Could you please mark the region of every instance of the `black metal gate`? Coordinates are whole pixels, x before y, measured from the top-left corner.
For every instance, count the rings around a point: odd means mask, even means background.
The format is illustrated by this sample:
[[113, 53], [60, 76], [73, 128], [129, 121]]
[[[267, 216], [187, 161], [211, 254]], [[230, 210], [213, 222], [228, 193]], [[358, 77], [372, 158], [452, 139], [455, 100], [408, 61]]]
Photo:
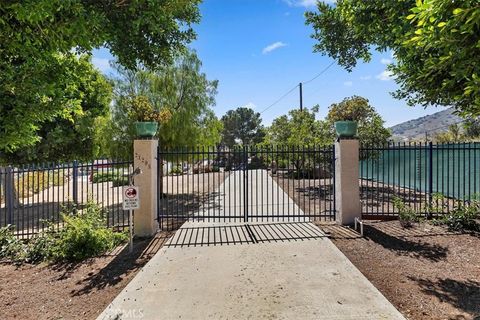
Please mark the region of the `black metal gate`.
[[175, 229], [186, 221], [231, 222], [294, 221], [335, 220], [335, 192], [334, 147], [278, 146], [244, 146], [234, 148], [212, 147], [190, 147], [167, 149], [159, 148], [158, 155], [158, 218], [161, 229]]

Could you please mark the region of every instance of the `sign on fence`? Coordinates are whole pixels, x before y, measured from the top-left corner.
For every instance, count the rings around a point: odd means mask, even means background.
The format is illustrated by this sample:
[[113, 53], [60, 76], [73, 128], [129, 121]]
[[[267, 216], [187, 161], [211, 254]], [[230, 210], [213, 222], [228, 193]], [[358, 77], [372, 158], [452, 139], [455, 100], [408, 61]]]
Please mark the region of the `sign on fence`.
[[134, 186], [124, 186], [123, 189], [123, 210], [132, 210], [139, 209], [139, 192], [138, 187]]

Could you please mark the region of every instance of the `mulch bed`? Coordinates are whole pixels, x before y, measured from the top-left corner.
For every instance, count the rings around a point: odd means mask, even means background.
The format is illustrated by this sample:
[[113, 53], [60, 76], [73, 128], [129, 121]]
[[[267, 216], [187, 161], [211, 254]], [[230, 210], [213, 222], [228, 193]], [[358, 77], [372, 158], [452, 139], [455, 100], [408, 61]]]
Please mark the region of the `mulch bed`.
[[133, 253], [129, 253], [128, 247], [118, 248], [115, 252], [77, 264], [55, 265], [48, 265], [44, 264], [15, 266], [7, 263], [0, 264], [0, 301], [1, 319], [95, 319], [130, 281], [140, 269], [164, 244], [172, 233], [160, 232], [152, 239], [135, 241]]
[[408, 319], [480, 319], [480, 234], [470, 234], [450, 232], [446, 228], [425, 223], [404, 230], [396, 220], [387, 222], [365, 222], [364, 239], [351, 229], [333, 225], [321, 225], [321, 228], [330, 233], [333, 242], [350, 260]]

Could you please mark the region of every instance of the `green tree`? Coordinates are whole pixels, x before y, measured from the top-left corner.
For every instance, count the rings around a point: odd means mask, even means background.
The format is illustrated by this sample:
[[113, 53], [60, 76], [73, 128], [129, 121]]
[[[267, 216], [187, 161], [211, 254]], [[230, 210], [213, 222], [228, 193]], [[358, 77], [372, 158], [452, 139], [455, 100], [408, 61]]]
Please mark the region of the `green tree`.
[[116, 64], [117, 71], [121, 75], [115, 81], [114, 102], [110, 129], [113, 133], [113, 140], [117, 142], [111, 144], [112, 153], [118, 152], [119, 145], [130, 145], [135, 137], [134, 123], [135, 119], [129, 117], [128, 112], [133, 97], [145, 97], [152, 105], [154, 109], [169, 116], [163, 117], [159, 124], [159, 144], [163, 147], [178, 147], [202, 145], [215, 145], [220, 142], [221, 123], [216, 117], [212, 109], [215, 104], [215, 96], [217, 92], [218, 80], [209, 81], [205, 74], [200, 71], [201, 63], [194, 52], [188, 52], [181, 55], [173, 65], [164, 66], [154, 71], [145, 68], [135, 71], [129, 70]]
[[259, 113], [247, 107], [240, 107], [234, 110], [229, 110], [221, 119], [223, 125], [222, 142], [225, 146], [232, 147], [236, 145], [253, 145], [262, 142], [265, 135], [264, 128], [262, 125], [262, 120]]
[[457, 143], [462, 142], [466, 138], [463, 132], [462, 131], [462, 127], [457, 124], [453, 124], [448, 127], [448, 131], [436, 134], [434, 140], [438, 143]]
[[303, 146], [324, 145], [330, 144], [332, 141], [330, 130], [326, 126], [324, 122], [316, 120], [316, 115], [320, 107], [316, 106], [309, 110], [307, 107], [302, 110], [294, 109], [289, 111], [288, 115], [283, 115], [273, 120], [272, 124], [267, 130], [267, 134], [264, 141], [268, 144], [281, 145]]
[[467, 120], [463, 125], [463, 129], [467, 138], [473, 139], [480, 138], [480, 117], [476, 118], [472, 118]]
[[477, 44], [480, 40], [480, 7], [477, 0], [452, 1], [434, 0], [385, 1], [381, 0], [338, 0], [334, 6], [318, 2], [318, 12], [306, 12], [306, 22], [314, 28], [312, 36], [317, 41], [313, 50], [329, 55], [350, 72], [355, 66], [358, 60], [370, 61], [372, 54], [371, 47], [381, 52], [389, 49], [394, 52], [395, 60], [389, 67], [400, 87], [393, 95], [398, 98], [406, 99], [410, 105], [438, 105], [453, 106], [463, 116], [480, 116], [480, 66], [477, 58], [480, 54], [480, 48]]
[[264, 142], [267, 146], [272, 145], [276, 148], [280, 147], [282, 149], [286, 148], [289, 152], [288, 154], [278, 153], [272, 153], [273, 158], [270, 161], [289, 163], [293, 164], [297, 171], [306, 168], [312, 169], [315, 164], [322, 163], [323, 159], [321, 154], [315, 153], [303, 152], [303, 150], [316, 147], [321, 147], [332, 143], [333, 141], [331, 134], [326, 122], [315, 120], [320, 106], [314, 106], [311, 110], [304, 108], [303, 110], [295, 109], [289, 111], [288, 115], [283, 115], [273, 120], [272, 124], [266, 131], [267, 133]]
[[109, 49], [116, 57], [121, 65], [131, 68], [141, 64], [151, 68], [157, 68], [172, 61], [176, 53], [185, 49], [185, 45], [196, 37], [190, 25], [198, 22], [200, 18], [198, 6], [200, 0], [179, 1], [175, 0], [140, 0], [136, 1], [114, 0], [108, 1], [66, 0], [5, 0], [0, 6], [0, 152], [11, 152], [24, 147], [33, 145], [41, 139], [37, 134], [44, 122], [62, 118], [72, 121], [76, 114], [81, 114], [81, 102], [70, 96], [76, 91], [78, 76], [73, 72], [70, 59], [64, 57], [78, 53], [88, 53], [94, 48], [103, 46]]
[[326, 120], [329, 124], [330, 132], [331, 132], [330, 137], [334, 137], [334, 122], [343, 119], [340, 115], [344, 113], [346, 109], [355, 114], [355, 120], [358, 124], [358, 137], [361, 143], [366, 145], [383, 144], [387, 142], [391, 136], [390, 130], [384, 127], [384, 121], [381, 117], [365, 98], [358, 96], [352, 96], [345, 99], [338, 103], [334, 103], [329, 107], [329, 111]]
[[39, 141], [33, 145], [27, 146], [12, 152], [5, 152], [1, 154], [1, 162], [6, 162], [18, 164], [33, 162], [58, 161], [67, 161], [75, 159], [91, 159], [101, 153], [95, 141], [95, 134], [97, 118], [109, 116], [109, 106], [112, 96], [112, 84], [91, 64], [89, 56], [85, 55], [78, 57], [74, 55], [58, 56], [60, 63], [65, 66], [65, 71], [73, 75], [68, 89], [64, 93], [64, 101], [75, 101], [75, 107], [67, 108], [64, 113], [39, 123], [35, 133]]

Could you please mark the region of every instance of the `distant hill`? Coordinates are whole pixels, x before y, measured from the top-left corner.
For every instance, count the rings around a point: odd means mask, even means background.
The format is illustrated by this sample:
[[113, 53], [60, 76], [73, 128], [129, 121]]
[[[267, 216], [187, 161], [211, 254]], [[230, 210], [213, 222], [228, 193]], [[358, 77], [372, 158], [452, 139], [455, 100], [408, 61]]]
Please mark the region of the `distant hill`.
[[401, 123], [392, 127], [391, 128], [394, 140], [423, 140], [425, 136], [426, 131], [430, 137], [435, 135], [437, 133], [447, 131], [449, 125], [459, 122], [461, 118], [453, 114], [453, 107], [445, 110], [426, 116]]

